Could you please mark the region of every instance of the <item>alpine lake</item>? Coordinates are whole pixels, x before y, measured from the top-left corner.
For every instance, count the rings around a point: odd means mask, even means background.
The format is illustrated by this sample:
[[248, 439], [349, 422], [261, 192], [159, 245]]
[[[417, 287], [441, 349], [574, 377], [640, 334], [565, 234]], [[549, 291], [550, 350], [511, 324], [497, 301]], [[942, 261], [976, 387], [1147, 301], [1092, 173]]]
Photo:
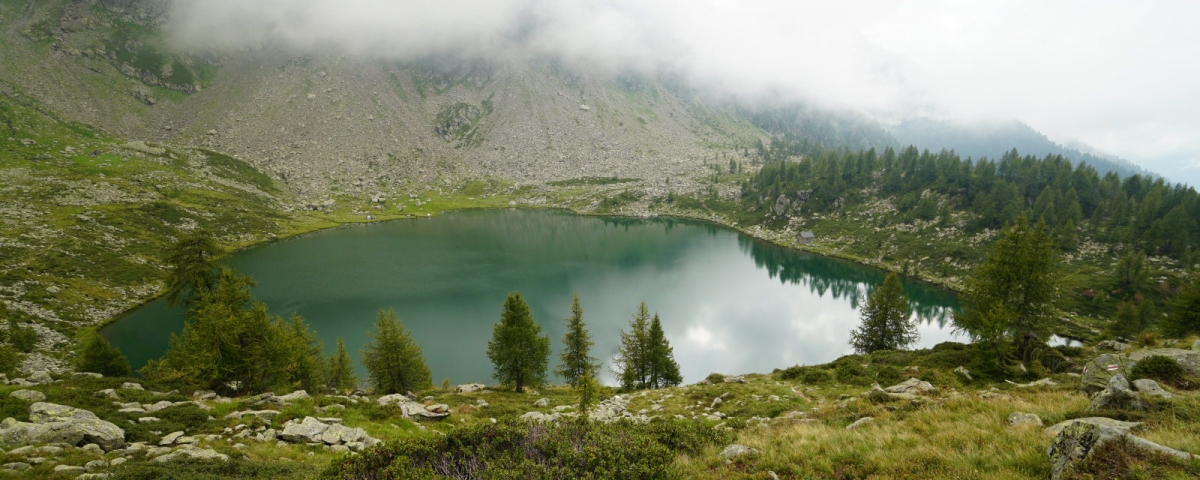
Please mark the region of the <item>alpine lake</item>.
[[[848, 344], [850, 330], [859, 324], [859, 308], [870, 288], [883, 282], [884, 271], [849, 262], [780, 247], [707, 223], [678, 219], [639, 219], [580, 216], [553, 210], [465, 210], [435, 217], [355, 225], [315, 232], [235, 253], [225, 263], [257, 281], [254, 293], [276, 315], [301, 314], [321, 337], [327, 354], [333, 353], [339, 336], [356, 360], [380, 309], [394, 309], [422, 348], [435, 381], [494, 383], [486, 349], [506, 295], [519, 290], [552, 345], [551, 370], [556, 365], [573, 294], [578, 294], [594, 344], [592, 355], [605, 362], [601, 379], [612, 385], [611, 360], [617, 351], [620, 335], [641, 301], [658, 314], [687, 384], [713, 374], [763, 373], [790, 366], [826, 363], [852, 351]], [[184, 328], [184, 312], [160, 298], [132, 311], [104, 328], [100, 333], [125, 353], [135, 370], [165, 352], [170, 336]], [[919, 348], [951, 340], [966, 341], [952, 332], [951, 316], [959, 301], [953, 292], [915, 281], [902, 281], [920, 331]]]

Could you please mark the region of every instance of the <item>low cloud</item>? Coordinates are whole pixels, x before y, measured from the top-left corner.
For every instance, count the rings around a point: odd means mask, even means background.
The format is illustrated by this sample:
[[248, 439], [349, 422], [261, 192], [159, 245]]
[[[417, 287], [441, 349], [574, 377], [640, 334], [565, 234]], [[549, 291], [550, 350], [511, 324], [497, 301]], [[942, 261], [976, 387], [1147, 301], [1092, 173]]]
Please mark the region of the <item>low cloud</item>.
[[400, 59], [443, 53], [511, 57], [553, 55], [579, 66], [611, 72], [630, 70], [678, 72], [695, 84], [748, 99], [765, 98], [800, 99], [826, 106], [849, 108], [888, 118], [922, 114], [961, 119], [1018, 118], [1059, 140], [1078, 139], [1107, 151], [1148, 164], [1195, 161], [1200, 150], [1200, 90], [1200, 30], [1193, 27], [1200, 14], [1200, 2], [1154, 2], [1034, 1], [946, 2], [848, 1], [829, 4], [775, 0], [200, 0], [172, 0], [171, 38], [191, 48], [239, 48], [272, 45]]

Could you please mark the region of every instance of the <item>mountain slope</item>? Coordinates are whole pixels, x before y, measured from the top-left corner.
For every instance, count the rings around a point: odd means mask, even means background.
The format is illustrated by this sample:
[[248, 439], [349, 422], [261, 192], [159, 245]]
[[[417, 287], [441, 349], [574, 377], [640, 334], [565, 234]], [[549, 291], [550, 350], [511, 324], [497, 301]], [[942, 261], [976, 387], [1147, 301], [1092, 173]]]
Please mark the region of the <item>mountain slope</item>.
[[1023, 155], [1045, 156], [1050, 155], [1060, 155], [1076, 164], [1082, 162], [1092, 166], [1102, 175], [1109, 172], [1115, 172], [1123, 178], [1134, 175], [1157, 176], [1125, 160], [1078, 147], [1063, 146], [1052, 141], [1043, 134], [1022, 123], [1015, 121], [989, 125], [966, 125], [921, 118], [907, 120], [891, 127], [890, 131], [902, 144], [935, 151], [944, 149], [953, 150], [965, 157], [998, 159], [1013, 148]]

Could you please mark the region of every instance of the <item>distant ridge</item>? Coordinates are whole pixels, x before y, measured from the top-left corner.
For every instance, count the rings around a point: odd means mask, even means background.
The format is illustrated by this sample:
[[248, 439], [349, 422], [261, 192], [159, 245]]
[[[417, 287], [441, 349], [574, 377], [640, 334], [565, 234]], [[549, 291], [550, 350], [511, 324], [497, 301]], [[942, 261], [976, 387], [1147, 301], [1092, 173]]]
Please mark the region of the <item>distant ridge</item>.
[[952, 149], [962, 156], [977, 158], [985, 157], [994, 159], [1015, 148], [1021, 154], [1039, 156], [1060, 155], [1076, 164], [1082, 162], [1091, 166], [1103, 175], [1113, 171], [1123, 178], [1135, 175], [1141, 175], [1156, 178], [1161, 176], [1121, 158], [1103, 153], [1085, 144], [1061, 145], [1025, 124], [1015, 120], [999, 124], [972, 126], [924, 118], [907, 120], [889, 128], [890, 133], [902, 144], [930, 150]]

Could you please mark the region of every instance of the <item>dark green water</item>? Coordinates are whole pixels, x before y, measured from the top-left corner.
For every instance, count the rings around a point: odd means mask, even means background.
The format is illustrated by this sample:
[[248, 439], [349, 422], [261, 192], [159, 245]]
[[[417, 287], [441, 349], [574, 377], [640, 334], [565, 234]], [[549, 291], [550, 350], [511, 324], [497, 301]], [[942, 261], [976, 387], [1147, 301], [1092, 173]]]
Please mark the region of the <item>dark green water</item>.
[[[718, 227], [692, 221], [608, 219], [546, 211], [486, 210], [452, 213], [429, 219], [407, 220], [327, 230], [241, 252], [229, 258], [228, 264], [257, 280], [256, 296], [269, 305], [272, 313], [285, 316], [294, 310], [305, 317], [324, 340], [329, 352], [341, 336], [355, 358], [379, 309], [393, 307], [421, 345], [436, 381], [492, 383], [486, 345], [506, 294], [519, 289], [554, 347], [554, 366], [573, 292], [579, 294], [595, 344], [593, 356], [607, 360], [616, 352], [619, 335], [641, 300], [660, 315], [687, 383], [697, 381], [712, 372], [733, 373], [766, 372], [791, 365], [824, 363], [848, 352], [848, 331], [858, 323], [858, 297], [883, 280], [884, 272], [847, 262], [779, 248]], [[134, 311], [104, 329], [101, 333], [122, 350], [136, 369], [164, 352], [170, 334], [183, 328], [182, 312], [167, 310], [160, 299]], [[954, 294], [916, 282], [904, 283], [920, 325], [922, 347], [952, 339], [948, 318], [958, 302]]]

